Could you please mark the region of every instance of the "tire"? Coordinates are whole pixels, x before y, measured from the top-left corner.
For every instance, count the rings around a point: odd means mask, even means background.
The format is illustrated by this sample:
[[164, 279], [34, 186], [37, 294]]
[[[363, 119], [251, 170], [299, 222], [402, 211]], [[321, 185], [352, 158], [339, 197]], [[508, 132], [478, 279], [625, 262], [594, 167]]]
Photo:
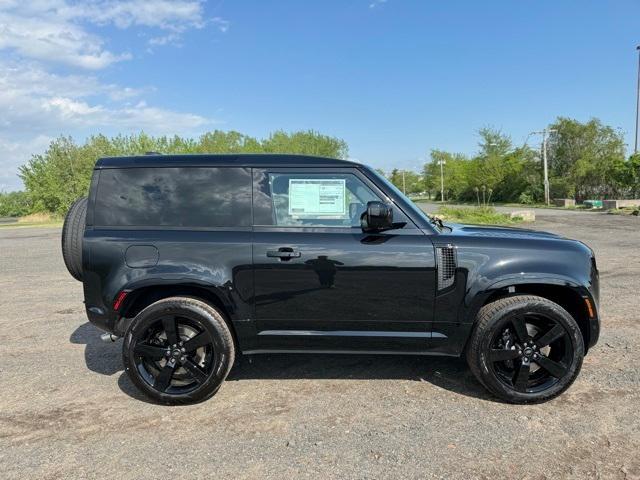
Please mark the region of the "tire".
[[[198, 299], [187, 297], [172, 297], [155, 302], [140, 312], [131, 323], [125, 335], [123, 345], [123, 361], [127, 374], [136, 387], [159, 404], [178, 405], [197, 403], [209, 399], [218, 391], [233, 365], [235, 354], [233, 338], [223, 315], [214, 307]], [[172, 327], [176, 335], [171, 334]]]
[[517, 295], [495, 301], [482, 307], [478, 314], [476, 323], [467, 348], [467, 362], [475, 377], [494, 395], [508, 403], [540, 403], [558, 396], [572, 384], [580, 371], [584, 355], [584, 340], [575, 319], [559, 305], [544, 298], [530, 295]]
[[85, 228], [86, 220], [87, 198], [83, 197], [72, 204], [65, 218], [62, 231], [61, 245], [64, 262], [69, 272], [76, 280], [83, 281], [82, 262], [82, 244]]

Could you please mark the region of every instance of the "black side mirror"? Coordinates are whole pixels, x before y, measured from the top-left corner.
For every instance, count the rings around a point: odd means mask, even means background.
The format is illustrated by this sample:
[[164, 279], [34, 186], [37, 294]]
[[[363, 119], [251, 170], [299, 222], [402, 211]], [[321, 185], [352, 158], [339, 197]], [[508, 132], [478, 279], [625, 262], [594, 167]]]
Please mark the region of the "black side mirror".
[[391, 206], [379, 201], [371, 201], [367, 203], [367, 210], [361, 215], [361, 224], [363, 231], [378, 231], [387, 230], [393, 228], [393, 210]]

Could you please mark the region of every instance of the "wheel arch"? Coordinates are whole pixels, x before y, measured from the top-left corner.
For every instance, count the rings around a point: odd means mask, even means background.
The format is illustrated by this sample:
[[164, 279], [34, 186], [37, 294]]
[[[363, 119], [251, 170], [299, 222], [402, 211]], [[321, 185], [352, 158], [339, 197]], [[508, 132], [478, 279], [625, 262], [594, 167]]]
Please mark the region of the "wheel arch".
[[475, 324], [477, 314], [482, 307], [499, 299], [517, 295], [535, 295], [551, 301], [561, 306], [575, 319], [582, 334], [586, 353], [591, 343], [590, 313], [585, 300], [593, 301], [585, 288], [569, 282], [558, 282], [554, 280], [516, 283], [512, 281], [506, 281], [495, 284], [489, 289], [476, 296], [471, 308], [467, 311], [467, 320]]
[[[185, 297], [194, 298], [205, 302], [220, 311], [232, 335], [234, 342], [237, 348], [238, 342], [237, 333], [231, 316], [233, 312], [232, 306], [225, 300], [225, 296], [216, 287], [192, 284], [158, 284], [154, 285], [147, 285], [131, 289], [127, 289], [128, 293], [119, 313], [122, 321], [128, 324], [138, 313], [151, 304], [163, 299], [173, 297]], [[127, 325], [122, 325], [121, 330], [125, 330]]]

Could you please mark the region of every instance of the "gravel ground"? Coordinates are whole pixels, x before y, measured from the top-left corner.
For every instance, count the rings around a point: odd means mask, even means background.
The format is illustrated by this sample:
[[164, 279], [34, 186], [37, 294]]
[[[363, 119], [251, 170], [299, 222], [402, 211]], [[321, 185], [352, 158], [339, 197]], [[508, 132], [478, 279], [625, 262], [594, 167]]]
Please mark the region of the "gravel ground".
[[515, 406], [496, 402], [475, 380], [461, 359], [410, 357], [272, 355], [243, 359], [219, 393], [208, 402], [188, 407], [160, 407], [142, 399], [121, 369], [120, 343], [104, 344], [84, 316], [81, 285], [67, 274], [59, 252], [60, 230], [0, 228], [0, 465], [3, 478], [205, 478], [372, 478], [640, 478], [640, 335], [638, 314], [640, 219], [598, 214], [546, 214], [541, 211], [533, 228], [549, 230], [583, 240], [595, 249], [601, 271], [603, 330], [600, 342], [586, 358], [581, 375], [567, 393], [545, 405]]

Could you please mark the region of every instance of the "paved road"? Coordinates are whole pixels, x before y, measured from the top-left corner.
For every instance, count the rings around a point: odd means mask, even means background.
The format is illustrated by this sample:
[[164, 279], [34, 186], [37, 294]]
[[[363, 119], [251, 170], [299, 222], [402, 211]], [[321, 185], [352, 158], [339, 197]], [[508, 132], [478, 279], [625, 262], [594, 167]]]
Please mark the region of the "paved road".
[[637, 306], [640, 283], [640, 223], [637, 218], [569, 213], [544, 217], [533, 226], [586, 240], [596, 251], [602, 275], [604, 329], [600, 343], [587, 357], [580, 377], [567, 393], [546, 405], [516, 406], [496, 402], [475, 380], [462, 360], [437, 358], [276, 355], [256, 357], [237, 366], [217, 396], [203, 404], [186, 407], [163, 407], [146, 402], [123, 374], [119, 343], [105, 344], [98, 341], [98, 331], [85, 321], [81, 285], [66, 273], [59, 251], [60, 230], [0, 228], [0, 461], [2, 479], [45, 478], [228, 478], [429, 478], [628, 479], [640, 477], [640, 314]]

